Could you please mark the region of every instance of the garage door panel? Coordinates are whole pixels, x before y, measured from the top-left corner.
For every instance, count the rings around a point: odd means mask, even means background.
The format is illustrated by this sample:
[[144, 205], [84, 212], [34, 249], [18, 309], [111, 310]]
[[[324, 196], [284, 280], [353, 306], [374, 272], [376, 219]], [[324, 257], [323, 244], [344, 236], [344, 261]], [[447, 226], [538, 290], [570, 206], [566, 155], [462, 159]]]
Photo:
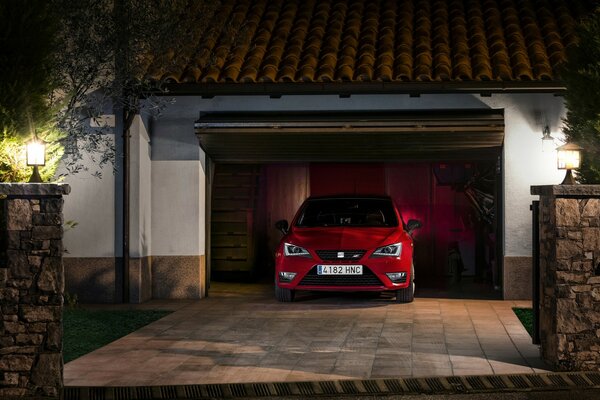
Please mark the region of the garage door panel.
[[428, 111], [408, 113], [395, 112], [311, 113], [224, 113], [204, 114], [196, 123], [196, 131], [202, 148], [217, 162], [359, 161], [432, 160], [437, 158], [456, 159], [475, 156], [486, 158], [502, 147], [504, 136], [504, 118], [501, 110], [459, 110], [455, 111]]
[[233, 272], [237, 273], [242, 272], [250, 272], [252, 269], [252, 265], [248, 263], [247, 259], [235, 260], [225, 260], [213, 258], [211, 262], [211, 267], [221, 272]]
[[222, 198], [224, 199], [218, 199], [212, 206], [213, 211], [235, 210], [246, 209], [248, 206], [248, 199], [244, 198], [240, 199]]
[[226, 248], [227, 247], [247, 247], [248, 239], [246, 235], [214, 235], [211, 239], [211, 245], [214, 247]]
[[228, 260], [246, 260], [248, 256], [246, 247], [241, 247], [235, 248], [229, 247], [221, 248], [223, 247], [218, 247], [213, 244], [212, 251], [212, 255], [213, 259]]
[[217, 162], [245, 162], [252, 160], [259, 162], [341, 162], [348, 161], [367, 162], [390, 161], [427, 160], [461, 160], [465, 159], [480, 160], [495, 158], [500, 148], [483, 146], [478, 147], [450, 149], [423, 149], [415, 147], [408, 150], [382, 150], [374, 154], [361, 151], [351, 151], [347, 149], [343, 152], [331, 152], [327, 150], [315, 151], [295, 151], [266, 153], [262, 150], [253, 150], [245, 148], [230, 149], [220, 152], [213, 150], [210, 154], [212, 159]]
[[212, 222], [240, 222], [247, 223], [247, 213], [249, 213], [245, 210], [219, 210], [216, 206], [213, 209], [213, 213]]
[[212, 225], [212, 232], [217, 233], [215, 234], [221, 233], [226, 234], [230, 233], [245, 234], [247, 233], [247, 227], [246, 222], [223, 222], [211, 221]]
[[225, 187], [249, 187], [248, 182], [250, 175], [231, 175], [229, 176], [225, 175], [220, 178], [219, 185]]

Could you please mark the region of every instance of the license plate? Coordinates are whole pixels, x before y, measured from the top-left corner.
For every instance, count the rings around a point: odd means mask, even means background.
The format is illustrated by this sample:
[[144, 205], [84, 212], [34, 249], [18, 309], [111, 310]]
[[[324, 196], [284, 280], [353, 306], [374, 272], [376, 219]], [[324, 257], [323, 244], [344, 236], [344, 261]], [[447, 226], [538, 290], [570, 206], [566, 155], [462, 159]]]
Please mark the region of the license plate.
[[317, 265], [317, 274], [320, 275], [362, 275], [362, 265]]

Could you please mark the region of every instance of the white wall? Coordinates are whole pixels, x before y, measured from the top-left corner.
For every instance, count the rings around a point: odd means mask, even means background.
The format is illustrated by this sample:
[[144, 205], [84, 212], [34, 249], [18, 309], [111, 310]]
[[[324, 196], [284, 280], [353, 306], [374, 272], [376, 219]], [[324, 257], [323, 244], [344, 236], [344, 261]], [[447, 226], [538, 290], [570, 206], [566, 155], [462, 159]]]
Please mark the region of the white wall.
[[[235, 96], [204, 99], [197, 97], [180, 98], [165, 111], [166, 119], [157, 123], [153, 132], [154, 137], [161, 137], [164, 149], [155, 150], [153, 145], [153, 160], [155, 151], [163, 158], [177, 157], [178, 153], [191, 151], [184, 146], [194, 146], [192, 125], [202, 111], [262, 111], [337, 110], [442, 109], [505, 109], [504, 179], [505, 183], [505, 256], [531, 256], [531, 217], [529, 206], [534, 197], [529, 194], [531, 185], [559, 183], [565, 173], [556, 169], [556, 152], [542, 153], [542, 130], [545, 125], [549, 126], [554, 137], [561, 138], [560, 128], [565, 112], [562, 98], [549, 94], [495, 94], [490, 97], [482, 97], [476, 94], [448, 94], [444, 95], [425, 95], [415, 98], [405, 95], [357, 95], [342, 99], [335, 95], [319, 96], [284, 96], [279, 99], [272, 99], [267, 96]], [[153, 216], [157, 214], [161, 208], [153, 208]], [[169, 134], [174, 134], [174, 129], [179, 132], [169, 139]], [[168, 123], [177, 122], [176, 128]], [[186, 185], [186, 192], [192, 189]], [[158, 181], [153, 176], [153, 183]], [[170, 141], [171, 145], [165, 146]]]
[[[132, 222], [132, 255], [204, 255], [204, 189], [204, 154], [198, 145], [193, 126], [201, 111], [267, 111], [312, 110], [458, 109], [496, 108], [505, 110], [506, 133], [504, 154], [505, 182], [505, 256], [531, 256], [531, 229], [529, 205], [533, 198], [529, 193], [529, 185], [559, 183], [565, 173], [556, 169], [554, 153], [542, 153], [542, 126], [549, 124], [553, 136], [559, 137], [561, 120], [565, 112], [562, 98], [547, 94], [501, 94], [484, 97], [468, 94], [450, 95], [424, 95], [414, 99], [406, 95], [358, 95], [343, 99], [334, 95], [320, 96], [284, 96], [279, 99], [272, 99], [267, 96], [238, 96], [203, 99], [199, 97], [180, 97], [163, 112], [163, 116], [148, 126], [149, 137], [143, 125], [136, 121], [140, 133], [136, 151], [132, 158], [132, 180], [132, 207], [139, 209], [138, 220]], [[84, 173], [66, 179], [72, 186], [72, 193], [65, 198], [65, 217], [79, 221], [79, 227], [66, 234], [66, 245], [73, 257], [109, 257], [119, 253], [120, 249], [115, 244], [115, 179], [109, 166], [103, 170], [104, 178], [99, 180]]]
[[130, 253], [131, 257], [143, 257], [152, 255], [151, 248], [152, 239], [151, 232], [152, 211], [151, 206], [152, 193], [151, 188], [151, 149], [150, 138], [146, 127], [141, 117], [137, 116], [134, 121], [130, 130], [131, 135], [130, 144], [131, 153], [130, 166], [130, 180], [131, 184], [130, 199]]
[[[78, 223], [77, 227], [65, 231], [64, 240], [64, 245], [67, 252], [64, 257], [115, 257], [115, 194], [116, 178], [113, 173], [113, 165], [107, 165], [100, 170], [95, 162], [85, 156], [84, 160], [90, 171], [82, 171], [74, 175], [67, 176], [64, 181], [71, 186], [71, 192], [68, 196], [64, 196], [64, 215], [65, 221], [71, 220]], [[91, 176], [94, 171], [101, 171], [102, 178]], [[60, 171], [64, 171], [61, 167]]]
[[204, 254], [205, 229], [204, 218], [204, 177], [201, 162], [189, 160], [186, 161], [179, 160], [175, 161], [152, 161], [152, 255], [159, 256], [191, 256]]
[[530, 185], [559, 184], [564, 176], [564, 171], [559, 171], [556, 167], [556, 151], [542, 152], [542, 127], [548, 124], [554, 137], [561, 140], [564, 136], [560, 130], [565, 111], [562, 98], [549, 95], [505, 95], [489, 98], [488, 103], [493, 107], [501, 107], [505, 109], [504, 181], [505, 243], [504, 250], [506, 256], [532, 256], [531, 213], [529, 206], [536, 197], [530, 195]]
[[204, 155], [199, 146], [193, 126], [197, 113], [181, 113], [171, 107], [164, 117], [154, 121], [152, 132], [152, 176], [151, 180], [152, 206], [152, 255], [161, 256], [197, 256], [205, 254], [205, 188]]

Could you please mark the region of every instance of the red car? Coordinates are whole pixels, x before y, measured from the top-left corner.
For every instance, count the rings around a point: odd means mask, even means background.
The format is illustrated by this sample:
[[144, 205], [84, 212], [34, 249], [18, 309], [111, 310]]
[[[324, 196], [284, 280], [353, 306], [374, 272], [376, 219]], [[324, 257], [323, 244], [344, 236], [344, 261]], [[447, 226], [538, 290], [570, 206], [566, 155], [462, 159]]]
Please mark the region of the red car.
[[309, 198], [302, 204], [289, 229], [287, 220], [277, 221], [276, 226], [284, 235], [276, 251], [276, 298], [284, 303], [293, 301], [296, 290], [325, 291], [395, 291], [397, 302], [412, 302], [414, 297], [413, 241], [410, 232], [422, 226], [419, 221], [409, 220], [405, 225], [391, 198], [380, 196], [355, 196], [315, 197]]

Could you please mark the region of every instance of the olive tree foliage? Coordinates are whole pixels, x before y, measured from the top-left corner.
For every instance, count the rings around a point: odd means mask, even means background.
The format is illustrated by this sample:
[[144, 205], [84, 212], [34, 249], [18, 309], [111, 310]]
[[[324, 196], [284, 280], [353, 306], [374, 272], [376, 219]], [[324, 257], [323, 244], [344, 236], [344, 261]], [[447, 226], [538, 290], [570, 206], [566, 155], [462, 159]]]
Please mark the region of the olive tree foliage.
[[31, 168], [26, 165], [25, 150], [25, 143], [35, 135], [48, 142], [46, 165], [40, 169], [40, 175], [46, 180], [51, 179], [63, 154], [63, 147], [59, 144], [65, 134], [56, 129], [55, 119], [56, 111], [49, 100], [49, 95], [59, 88], [56, 80], [54, 58], [59, 46], [56, 34], [60, 28], [51, 6], [44, 0], [5, 0], [0, 3], [0, 182], [12, 182], [27, 181], [31, 173]]
[[569, 51], [567, 64], [562, 74], [567, 90], [565, 97], [567, 109], [567, 114], [564, 131], [567, 141], [578, 144], [584, 148], [582, 152], [582, 162], [577, 178], [582, 183], [590, 184], [595, 183], [600, 183], [600, 7], [580, 24], [578, 33], [579, 37], [579, 43]]
[[44, 0], [25, 0], [21, 2], [14, 0], [0, 1], [0, 42], [1, 46], [0, 57], [0, 69], [2, 73], [0, 85], [0, 124], [4, 129], [22, 133], [29, 131], [32, 119], [37, 120], [43, 119], [47, 116], [48, 107], [46, 101], [46, 95], [55, 89], [55, 83], [52, 78], [52, 58], [57, 44], [54, 35], [58, 28], [51, 11], [45, 4]]
[[[58, 83], [58, 90], [52, 91], [51, 102], [58, 110], [56, 122], [59, 129], [67, 134], [62, 141], [64, 148], [63, 164], [69, 174], [87, 170], [90, 164], [101, 167], [115, 162], [115, 142], [117, 137], [127, 133], [136, 114], [148, 114], [156, 117], [172, 100], [167, 96], [166, 81], [169, 72], [185, 65], [195, 53], [202, 34], [206, 29], [220, 1], [213, 0], [50, 0], [60, 25], [57, 38], [60, 48], [55, 59]], [[123, 116], [122, 131], [118, 132], [100, 116], [115, 113]], [[100, 177], [100, 168], [91, 173]]]

